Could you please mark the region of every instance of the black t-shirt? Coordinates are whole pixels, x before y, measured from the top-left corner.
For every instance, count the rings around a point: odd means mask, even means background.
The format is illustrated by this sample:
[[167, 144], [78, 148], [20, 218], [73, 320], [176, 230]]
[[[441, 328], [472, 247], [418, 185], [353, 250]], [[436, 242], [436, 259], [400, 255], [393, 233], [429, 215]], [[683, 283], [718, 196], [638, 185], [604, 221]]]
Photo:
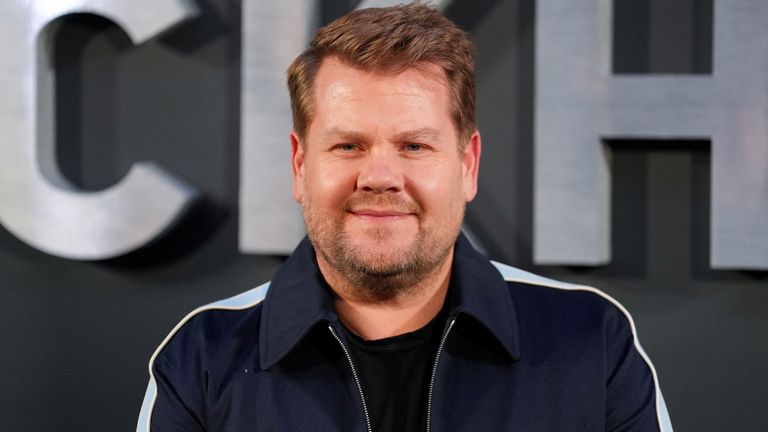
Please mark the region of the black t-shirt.
[[366, 341], [345, 328], [348, 337], [351, 356], [355, 362], [367, 406], [373, 431], [424, 431], [426, 426], [427, 401], [430, 381], [435, 355], [440, 342], [445, 322], [444, 314], [440, 313], [427, 325], [413, 332], [382, 339]]

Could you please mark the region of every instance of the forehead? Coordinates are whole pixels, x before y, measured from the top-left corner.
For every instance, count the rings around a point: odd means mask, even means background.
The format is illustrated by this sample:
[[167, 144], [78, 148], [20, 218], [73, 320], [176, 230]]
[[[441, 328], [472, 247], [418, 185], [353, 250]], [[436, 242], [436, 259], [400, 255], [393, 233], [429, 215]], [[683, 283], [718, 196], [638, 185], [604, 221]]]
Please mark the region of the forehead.
[[318, 120], [324, 123], [333, 121], [335, 116], [348, 121], [359, 114], [376, 115], [379, 121], [404, 121], [441, 122], [450, 117], [449, 102], [449, 91], [445, 73], [441, 67], [432, 63], [421, 63], [403, 70], [393, 72], [367, 71], [353, 66], [335, 57], [329, 57], [323, 60], [316, 76], [313, 91], [313, 121]]
[[405, 68], [395, 68], [391, 70], [367, 69], [359, 67], [336, 56], [332, 55], [324, 58], [321, 62], [315, 80], [315, 90], [319, 90], [330, 82], [339, 80], [352, 81], [361, 84], [373, 84], [387, 82], [416, 85], [427, 84], [434, 90], [447, 90], [447, 80], [445, 72], [438, 64], [430, 62], [420, 62]]

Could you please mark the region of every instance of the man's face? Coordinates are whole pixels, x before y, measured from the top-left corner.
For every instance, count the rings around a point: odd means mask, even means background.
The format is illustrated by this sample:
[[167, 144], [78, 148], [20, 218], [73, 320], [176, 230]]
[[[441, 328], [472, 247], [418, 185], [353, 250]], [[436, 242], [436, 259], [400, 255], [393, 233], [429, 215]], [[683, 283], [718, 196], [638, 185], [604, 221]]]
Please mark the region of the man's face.
[[363, 295], [375, 300], [393, 298], [414, 285], [452, 256], [452, 249], [463, 218], [465, 204], [475, 196], [480, 148], [479, 134], [475, 133], [466, 144], [466, 151], [460, 152], [457, 132], [451, 118], [449, 92], [442, 69], [433, 64], [424, 64], [397, 74], [385, 74], [360, 71], [332, 57], [324, 60], [318, 72], [314, 86], [313, 114], [303, 143], [294, 132], [291, 136], [293, 152], [294, 198], [303, 205], [306, 226], [322, 267], [330, 268], [347, 282], [366, 291]]

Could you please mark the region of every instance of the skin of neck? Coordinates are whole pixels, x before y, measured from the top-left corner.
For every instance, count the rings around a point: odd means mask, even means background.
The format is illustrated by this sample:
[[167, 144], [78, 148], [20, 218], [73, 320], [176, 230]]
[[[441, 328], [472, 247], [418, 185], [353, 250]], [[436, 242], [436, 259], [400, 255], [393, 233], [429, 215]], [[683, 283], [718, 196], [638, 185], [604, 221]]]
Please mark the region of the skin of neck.
[[445, 303], [450, 279], [453, 249], [439, 266], [415, 286], [404, 291], [401, 295], [386, 301], [377, 301], [366, 298], [364, 287], [355, 286], [345, 279], [325, 260], [318, 253], [317, 260], [320, 271], [333, 292], [336, 312], [344, 325], [353, 332], [365, 340], [375, 340], [399, 335], [420, 329], [432, 320], [440, 311]]

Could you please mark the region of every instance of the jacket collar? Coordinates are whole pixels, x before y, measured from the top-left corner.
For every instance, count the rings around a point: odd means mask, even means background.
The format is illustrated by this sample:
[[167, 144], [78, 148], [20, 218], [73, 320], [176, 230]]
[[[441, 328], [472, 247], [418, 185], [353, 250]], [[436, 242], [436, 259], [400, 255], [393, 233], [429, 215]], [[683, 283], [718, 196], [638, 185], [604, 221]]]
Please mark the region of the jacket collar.
[[455, 246], [448, 302], [449, 316], [458, 317], [463, 314], [474, 318], [501, 346], [512, 359], [518, 359], [520, 355], [517, 315], [507, 284], [499, 272], [488, 259], [477, 251], [470, 243], [464, 235], [460, 233]]
[[[260, 365], [263, 370], [273, 366], [294, 348], [314, 326], [322, 322], [332, 322], [337, 320], [333, 305], [333, 297], [318, 267], [314, 249], [306, 237], [279, 270], [272, 281], [263, 305], [260, 329]], [[519, 340], [516, 313], [505, 281], [489, 261], [473, 248], [464, 235], [460, 233], [455, 246], [447, 309], [450, 316], [468, 315], [480, 323], [482, 328], [489, 332], [512, 358], [519, 358]]]
[[261, 316], [259, 342], [260, 364], [262, 369], [270, 368], [286, 355], [318, 323], [336, 320], [331, 292], [324, 280], [317, 264], [314, 249], [306, 236], [275, 275], [265, 298]]

